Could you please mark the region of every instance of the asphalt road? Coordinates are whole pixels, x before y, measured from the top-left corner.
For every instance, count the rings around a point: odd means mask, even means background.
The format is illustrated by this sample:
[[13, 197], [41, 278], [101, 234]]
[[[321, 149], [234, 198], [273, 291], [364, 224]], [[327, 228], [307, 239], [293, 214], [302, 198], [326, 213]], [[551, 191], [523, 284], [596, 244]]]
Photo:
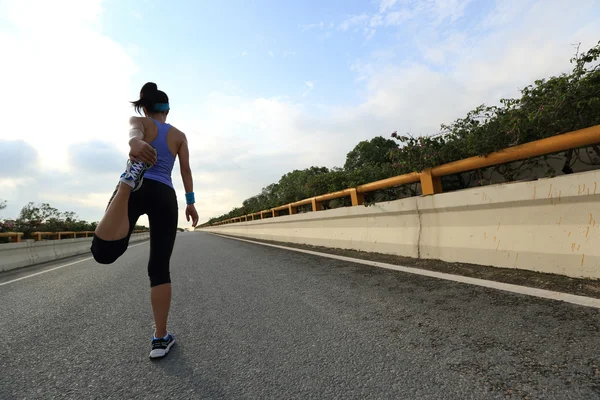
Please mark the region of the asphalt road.
[[[180, 233], [172, 261], [173, 299], [169, 328], [179, 340], [165, 360], [149, 361], [152, 322], [146, 268], [148, 244], [132, 248], [112, 266], [97, 265], [92, 259], [0, 287], [0, 399], [455, 399], [600, 399], [600, 310], [588, 308], [334, 260], [197, 233]], [[29, 272], [0, 275], [0, 284]]]

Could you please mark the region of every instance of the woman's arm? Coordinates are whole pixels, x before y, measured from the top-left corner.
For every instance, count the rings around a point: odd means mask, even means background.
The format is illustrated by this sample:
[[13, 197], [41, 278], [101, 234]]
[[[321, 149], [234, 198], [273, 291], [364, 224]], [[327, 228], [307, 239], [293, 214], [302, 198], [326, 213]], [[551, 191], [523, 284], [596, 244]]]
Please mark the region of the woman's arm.
[[183, 140], [179, 149], [178, 154], [180, 165], [180, 169], [185, 191], [187, 193], [193, 193], [193, 179], [191, 170], [189, 162], [189, 150], [186, 136], [182, 132]]
[[193, 179], [189, 159], [189, 150], [186, 136], [181, 132], [183, 139], [179, 149], [178, 154], [180, 165], [180, 169], [184, 187], [186, 194], [186, 201], [187, 205], [186, 210], [186, 216], [188, 223], [192, 218], [192, 226], [196, 227], [198, 220], [198, 214], [195, 208], [195, 201], [193, 189]]
[[142, 161], [148, 164], [152, 165], [156, 162], [157, 156], [155, 149], [150, 145], [144, 141], [144, 136], [145, 134], [143, 120], [138, 117], [130, 117], [130, 124], [129, 139], [130, 151], [129, 155], [131, 160], [135, 162]]

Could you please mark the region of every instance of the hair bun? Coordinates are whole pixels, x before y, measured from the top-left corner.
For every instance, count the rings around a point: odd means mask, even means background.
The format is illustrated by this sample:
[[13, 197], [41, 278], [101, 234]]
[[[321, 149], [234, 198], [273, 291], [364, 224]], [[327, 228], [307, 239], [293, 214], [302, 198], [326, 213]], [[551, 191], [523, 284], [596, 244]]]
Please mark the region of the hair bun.
[[142, 88], [140, 92], [140, 98], [145, 98], [143, 97], [149, 96], [153, 93], [157, 92], [158, 88], [156, 84], [152, 82], [147, 82]]

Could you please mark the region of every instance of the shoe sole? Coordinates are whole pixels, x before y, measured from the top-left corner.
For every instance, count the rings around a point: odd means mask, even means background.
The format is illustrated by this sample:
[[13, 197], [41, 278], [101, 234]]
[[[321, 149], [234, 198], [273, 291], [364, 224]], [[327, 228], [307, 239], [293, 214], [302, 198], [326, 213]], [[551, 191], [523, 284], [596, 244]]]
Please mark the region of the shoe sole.
[[155, 359], [165, 357], [169, 352], [171, 348], [175, 343], [177, 341], [173, 337], [173, 341], [168, 345], [166, 349], [156, 349], [151, 351], [149, 356], [151, 359]]

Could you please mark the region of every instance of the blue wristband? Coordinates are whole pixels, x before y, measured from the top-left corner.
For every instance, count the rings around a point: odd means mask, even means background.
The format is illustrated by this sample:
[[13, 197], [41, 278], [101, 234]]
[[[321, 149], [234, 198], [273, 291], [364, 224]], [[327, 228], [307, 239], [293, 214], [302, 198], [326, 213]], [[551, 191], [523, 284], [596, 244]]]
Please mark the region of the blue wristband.
[[190, 192], [185, 194], [186, 200], [186, 202], [188, 205], [196, 203], [195, 202], [194, 192]]

